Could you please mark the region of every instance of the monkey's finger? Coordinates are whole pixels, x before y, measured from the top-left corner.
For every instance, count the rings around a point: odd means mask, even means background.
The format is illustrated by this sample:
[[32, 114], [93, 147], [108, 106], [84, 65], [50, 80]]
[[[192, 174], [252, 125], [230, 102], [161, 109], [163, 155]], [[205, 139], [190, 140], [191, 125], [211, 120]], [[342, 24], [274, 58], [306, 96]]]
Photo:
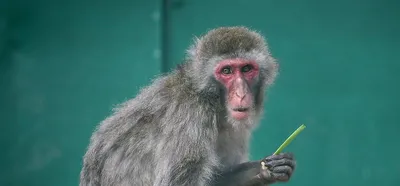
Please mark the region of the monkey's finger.
[[293, 171], [292, 167], [288, 166], [289, 165], [285, 165], [283, 166], [278, 166], [273, 168], [272, 171], [274, 173], [284, 173], [290, 176], [290, 174], [291, 176]]
[[[276, 165], [275, 167], [280, 166], [288, 166], [292, 169], [294, 170], [296, 167], [296, 161], [294, 160], [286, 159], [285, 163]], [[268, 164], [266, 164], [264, 165], [268, 167]]]
[[276, 181], [285, 182], [289, 181], [290, 177], [288, 174], [282, 173], [273, 173], [273, 176]]
[[271, 175], [271, 171], [267, 168], [269, 167], [265, 167], [264, 169], [263, 165], [260, 169], [260, 175], [265, 178], [266, 177], [272, 176]]
[[281, 154], [273, 155], [269, 156], [265, 158], [265, 161], [269, 162], [268, 161], [283, 159], [294, 159], [294, 157], [293, 153], [279, 153]]
[[268, 162], [267, 161], [265, 165], [269, 168], [271, 169], [277, 166], [281, 166], [285, 165], [289, 166], [293, 168], [295, 167], [295, 161], [288, 159], [280, 159], [278, 160], [273, 160]]
[[258, 175], [259, 178], [263, 180], [264, 183], [269, 184], [270, 184], [276, 181], [276, 180], [273, 176], [272, 172], [271, 172], [267, 169], [262, 169]]

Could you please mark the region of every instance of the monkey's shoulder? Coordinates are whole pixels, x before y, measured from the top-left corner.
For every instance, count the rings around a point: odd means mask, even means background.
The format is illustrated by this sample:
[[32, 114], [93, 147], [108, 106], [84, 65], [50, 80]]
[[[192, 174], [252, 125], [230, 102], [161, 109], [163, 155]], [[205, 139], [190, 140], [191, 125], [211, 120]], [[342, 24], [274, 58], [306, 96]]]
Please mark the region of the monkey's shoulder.
[[105, 120], [100, 128], [102, 128], [114, 134], [119, 133], [123, 133], [123, 131], [144, 132], [150, 129], [163, 125], [161, 122], [167, 120], [173, 123], [178, 123], [185, 120], [185, 118], [194, 118], [199, 116], [203, 116], [202, 119], [209, 121], [211, 117], [215, 114], [215, 102], [204, 97], [193, 89], [189, 79], [181, 73], [177, 72], [174, 72], [167, 75], [156, 78], [150, 85], [141, 89], [137, 96], [125, 102], [114, 108], [114, 113]]

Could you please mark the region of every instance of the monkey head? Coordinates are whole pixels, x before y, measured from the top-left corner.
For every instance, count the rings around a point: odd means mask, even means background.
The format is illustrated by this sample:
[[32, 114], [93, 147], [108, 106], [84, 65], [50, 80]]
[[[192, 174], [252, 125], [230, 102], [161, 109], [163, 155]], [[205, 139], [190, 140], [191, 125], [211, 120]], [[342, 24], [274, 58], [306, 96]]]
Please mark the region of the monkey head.
[[237, 121], [246, 120], [251, 116], [258, 114], [262, 110], [264, 93], [267, 86], [273, 83], [277, 73], [277, 63], [270, 53], [264, 38], [259, 33], [250, 30], [244, 27], [221, 27], [210, 31], [200, 38], [196, 38], [195, 44], [190, 48], [188, 52], [192, 67], [191, 74], [199, 90], [207, 94], [219, 95], [230, 118]]

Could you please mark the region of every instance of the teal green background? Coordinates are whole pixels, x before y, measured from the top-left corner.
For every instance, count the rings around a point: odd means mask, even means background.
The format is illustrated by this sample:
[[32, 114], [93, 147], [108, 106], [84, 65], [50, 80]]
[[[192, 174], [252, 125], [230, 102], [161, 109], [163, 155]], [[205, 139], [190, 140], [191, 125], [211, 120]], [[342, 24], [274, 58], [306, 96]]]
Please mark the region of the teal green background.
[[[195, 35], [199, 35], [214, 27], [232, 25], [244, 25], [260, 31], [266, 36], [273, 54], [280, 64], [280, 74], [274, 86], [269, 90], [264, 117], [252, 140], [251, 159], [261, 158], [272, 153], [299, 125], [305, 123], [307, 127], [286, 150], [294, 152], [298, 160], [298, 167], [291, 181], [283, 185], [370, 186], [395, 186], [400, 183], [399, 170], [400, 165], [398, 141], [400, 101], [400, 33], [400, 2], [392, 0], [319, 1], [315, 0], [292, 1], [252, 0], [201, 0], [175, 0], [170, 10], [171, 28], [167, 68], [171, 69], [181, 62], [185, 51]], [[32, 1], [16, 0], [12, 1], [0, 0], [0, 83], [1, 125], [0, 186], [69, 186], [78, 185], [82, 158], [92, 132], [99, 122], [110, 114], [113, 106], [135, 96], [136, 92], [162, 71], [161, 44], [161, 1], [151, 0], [113, 0], [101, 1], [79, 0], [64, 1], [38, 0]]]

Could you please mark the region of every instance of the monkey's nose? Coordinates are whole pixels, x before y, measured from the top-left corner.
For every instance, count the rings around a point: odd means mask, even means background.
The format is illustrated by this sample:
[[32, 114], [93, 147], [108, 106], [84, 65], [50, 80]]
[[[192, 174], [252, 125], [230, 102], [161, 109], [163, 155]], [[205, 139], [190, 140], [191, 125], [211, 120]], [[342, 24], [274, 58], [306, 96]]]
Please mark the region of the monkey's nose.
[[245, 92], [241, 92], [237, 91], [235, 94], [238, 98], [243, 99], [246, 95], [246, 93]]

